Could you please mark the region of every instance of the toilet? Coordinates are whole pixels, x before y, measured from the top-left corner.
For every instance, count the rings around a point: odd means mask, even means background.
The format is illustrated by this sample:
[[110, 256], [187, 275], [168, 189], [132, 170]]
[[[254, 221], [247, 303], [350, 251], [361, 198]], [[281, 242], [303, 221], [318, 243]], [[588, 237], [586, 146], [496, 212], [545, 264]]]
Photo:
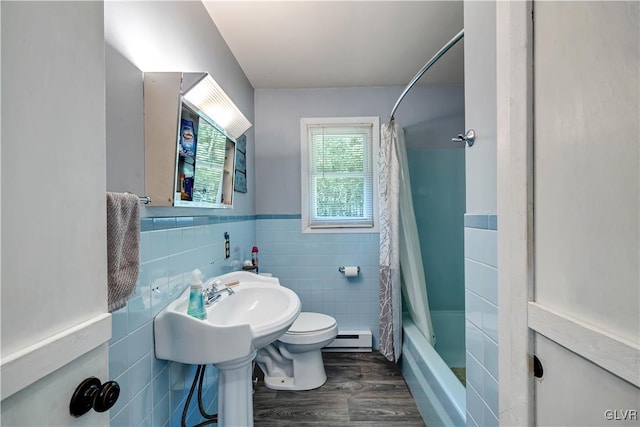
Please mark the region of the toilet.
[[322, 358], [321, 349], [333, 341], [337, 335], [337, 324], [334, 318], [325, 314], [309, 312], [302, 312], [289, 329], [279, 340], [259, 350], [255, 360], [264, 374], [265, 385], [270, 389], [281, 390], [309, 390], [317, 388], [324, 384], [327, 379]]

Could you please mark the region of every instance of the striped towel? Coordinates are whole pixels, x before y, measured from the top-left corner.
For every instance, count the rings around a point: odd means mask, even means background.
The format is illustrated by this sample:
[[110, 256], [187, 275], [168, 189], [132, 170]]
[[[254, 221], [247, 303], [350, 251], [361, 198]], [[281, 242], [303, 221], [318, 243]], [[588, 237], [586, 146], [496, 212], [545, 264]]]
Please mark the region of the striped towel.
[[125, 306], [130, 296], [134, 293], [139, 272], [139, 243], [140, 237], [139, 200], [137, 196], [132, 194], [114, 193], [107, 192], [107, 240], [108, 270], [108, 311], [112, 312]]

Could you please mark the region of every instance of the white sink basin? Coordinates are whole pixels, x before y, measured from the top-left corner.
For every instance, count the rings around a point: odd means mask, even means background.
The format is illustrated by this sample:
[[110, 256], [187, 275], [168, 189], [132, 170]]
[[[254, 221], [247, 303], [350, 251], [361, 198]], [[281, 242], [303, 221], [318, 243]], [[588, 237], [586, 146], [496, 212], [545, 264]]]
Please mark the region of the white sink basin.
[[224, 284], [239, 281], [240, 283], [232, 287], [234, 294], [230, 295], [224, 294], [217, 302], [207, 308], [207, 319], [201, 320], [187, 315], [189, 289], [159, 313], [154, 320], [155, 350], [157, 358], [189, 364], [218, 364], [241, 359], [276, 340], [285, 333], [300, 313], [301, 306], [298, 296], [291, 290], [281, 286], [277, 278], [265, 277], [248, 272], [233, 272], [213, 278]]

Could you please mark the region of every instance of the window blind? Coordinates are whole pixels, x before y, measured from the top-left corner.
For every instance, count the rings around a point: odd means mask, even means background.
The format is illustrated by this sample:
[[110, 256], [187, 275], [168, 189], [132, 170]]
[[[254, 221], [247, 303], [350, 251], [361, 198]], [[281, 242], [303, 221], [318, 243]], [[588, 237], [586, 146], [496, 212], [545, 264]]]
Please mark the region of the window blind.
[[309, 161], [309, 227], [314, 228], [358, 227], [373, 227], [373, 176], [372, 153], [372, 124], [355, 125], [308, 125]]

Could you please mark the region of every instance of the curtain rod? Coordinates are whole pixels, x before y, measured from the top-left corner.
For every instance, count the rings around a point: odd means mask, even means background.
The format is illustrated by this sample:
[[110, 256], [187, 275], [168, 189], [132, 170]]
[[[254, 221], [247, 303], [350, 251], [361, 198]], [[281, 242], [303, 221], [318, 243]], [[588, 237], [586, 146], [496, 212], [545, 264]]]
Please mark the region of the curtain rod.
[[396, 102], [391, 112], [390, 117], [390, 121], [394, 121], [394, 115], [401, 102], [406, 95], [417, 82], [435, 62], [436, 62], [454, 45], [461, 39], [464, 37], [464, 28], [455, 36], [433, 56], [413, 78], [406, 87]]

